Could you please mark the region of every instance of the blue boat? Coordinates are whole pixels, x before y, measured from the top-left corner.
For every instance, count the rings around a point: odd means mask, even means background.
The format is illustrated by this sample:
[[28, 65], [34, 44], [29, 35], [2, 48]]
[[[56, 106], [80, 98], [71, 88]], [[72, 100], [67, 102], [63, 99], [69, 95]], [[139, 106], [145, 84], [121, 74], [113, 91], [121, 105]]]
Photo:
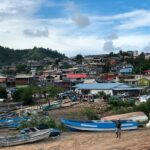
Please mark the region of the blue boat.
[[24, 120], [27, 120], [29, 118], [27, 117], [16, 117], [14, 118], [4, 118], [0, 120], [0, 128], [15, 128], [19, 127], [20, 123]]
[[[116, 125], [114, 121], [102, 121], [98, 120], [84, 121], [78, 121], [63, 119], [61, 119], [61, 122], [65, 125], [71, 129], [75, 130], [84, 131], [115, 131], [116, 129]], [[130, 120], [121, 120], [121, 129], [124, 130], [130, 130], [137, 129], [138, 127], [138, 122], [137, 122]]]

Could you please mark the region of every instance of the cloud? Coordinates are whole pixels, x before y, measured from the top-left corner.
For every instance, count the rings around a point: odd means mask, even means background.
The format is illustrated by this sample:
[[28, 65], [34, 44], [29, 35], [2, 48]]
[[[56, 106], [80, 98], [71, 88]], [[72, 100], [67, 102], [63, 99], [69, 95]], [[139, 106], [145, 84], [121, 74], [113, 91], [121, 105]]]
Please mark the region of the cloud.
[[[133, 29], [137, 32], [136, 28], [148, 26], [148, 16], [149, 10], [139, 10], [107, 16], [93, 16], [89, 14], [86, 8], [83, 9], [81, 3], [74, 3], [77, 1], [70, 1], [67, 5], [62, 1], [58, 3], [54, 0], [1, 0], [0, 5], [0, 40], [2, 45], [5, 46], [18, 49], [31, 48], [35, 46], [56, 49], [65, 54], [72, 56], [77, 54], [81, 52], [84, 54], [98, 54], [107, 53], [111, 51], [117, 51], [120, 47], [124, 50], [143, 50], [143, 47], [148, 47], [148, 44], [150, 37], [149, 33], [141, 32], [138, 33], [127, 31]], [[54, 9], [60, 9], [62, 10], [55, 15], [49, 15], [43, 18], [45, 11], [42, 11], [46, 7], [50, 12]], [[140, 21], [136, 23], [137, 18], [138, 19], [145, 23], [139, 25]], [[104, 35], [115, 32], [107, 37], [104, 39]], [[59, 18], [60, 12], [64, 14]], [[51, 2], [48, 6], [47, 2]], [[96, 13], [100, 13], [96, 10], [95, 11]], [[116, 31], [119, 35], [119, 38], [116, 33]], [[85, 28], [87, 30], [81, 30]], [[41, 11], [43, 13], [41, 16]], [[129, 22], [131, 25], [130, 27]]]
[[113, 40], [118, 39], [118, 35], [115, 33], [112, 34], [107, 37], [108, 40]]
[[72, 17], [72, 19], [78, 27], [83, 28], [87, 27], [90, 23], [89, 19], [87, 19], [89, 18], [79, 13], [75, 13]]
[[115, 24], [115, 29], [120, 30], [131, 30], [143, 27], [150, 27], [150, 10], [147, 10], [142, 9], [138, 10], [135, 10], [128, 12], [118, 14], [109, 16], [94, 16], [92, 17], [91, 15], [91, 20], [102, 23], [107, 22], [108, 22], [108, 25], [110, 22], [114, 22], [114, 24], [117, 20], [117, 24]]
[[115, 51], [121, 49], [119, 47], [115, 47], [114, 44], [114, 40], [115, 40], [119, 38], [117, 34], [116, 33], [112, 33], [114, 34], [109, 35], [106, 40], [105, 39], [104, 46], [103, 47], [104, 51], [108, 52]]
[[136, 17], [142, 15], [140, 14], [144, 14], [148, 12], [145, 10], [132, 10], [134, 11], [126, 12], [122, 13], [109, 16], [93, 16], [92, 18], [96, 21], [105, 21], [118, 20], [122, 20]]
[[31, 16], [35, 13], [40, 9], [41, 5], [44, 1], [45, 0], [21, 0], [23, 1], [17, 0], [1, 0], [0, 5], [0, 18], [2, 22], [2, 20], [13, 19], [20, 18], [24, 17]]
[[65, 8], [66, 10], [76, 12], [79, 8], [79, 7], [75, 2], [71, 1], [70, 0], [67, 4], [66, 2]]
[[49, 32], [47, 28], [46, 28], [42, 30], [34, 30], [34, 31], [29, 29], [25, 29], [24, 32], [25, 35], [29, 37], [48, 37], [49, 36]]
[[84, 28], [90, 25], [90, 21], [87, 15], [83, 15], [85, 14], [81, 13], [81, 9], [80, 8], [75, 2], [71, 1], [69, 1], [65, 6], [66, 10], [70, 13], [68, 14], [71, 14], [71, 18], [72, 20], [78, 27], [83, 28]]
[[120, 49], [119, 47], [115, 47], [113, 41], [107, 41], [104, 43], [104, 47], [103, 48], [105, 52], [109, 52], [116, 51]]
[[145, 10], [141, 11], [139, 9], [139, 15], [138, 13], [134, 16], [130, 18], [125, 19], [121, 24], [116, 27], [117, 29], [124, 30], [131, 30], [135, 29], [133, 30], [143, 27], [150, 27], [150, 18], [149, 20], [150, 16], [150, 11]]

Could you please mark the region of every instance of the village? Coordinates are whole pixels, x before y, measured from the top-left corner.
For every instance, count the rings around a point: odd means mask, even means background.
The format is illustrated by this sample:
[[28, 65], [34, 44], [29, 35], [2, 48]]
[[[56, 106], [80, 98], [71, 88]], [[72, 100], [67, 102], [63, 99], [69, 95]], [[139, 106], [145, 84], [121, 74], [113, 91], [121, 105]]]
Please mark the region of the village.
[[[29, 60], [25, 63], [19, 65], [21, 66], [25, 65], [24, 69], [18, 70], [17, 65], [13, 64], [9, 66], [4, 66], [1, 68], [0, 83], [0, 127], [1, 136], [8, 136], [7, 138], [1, 137], [0, 145], [3, 146], [19, 145], [21, 144], [35, 142], [34, 145], [25, 145], [26, 149], [35, 149], [36, 143], [35, 141], [41, 141], [41, 146], [43, 140], [46, 146], [45, 148], [42, 147], [38, 149], [63, 149], [62, 143], [67, 141], [61, 137], [69, 138], [69, 136], [74, 139], [76, 138], [76, 132], [69, 129], [70, 128], [79, 131], [86, 131], [85, 136], [82, 132], [78, 134], [82, 139], [86, 136], [97, 136], [93, 138], [102, 138], [102, 136], [112, 136], [111, 133], [105, 131], [115, 131], [116, 127], [113, 121], [120, 119], [122, 122], [122, 130], [139, 130], [135, 133], [128, 131], [124, 131], [131, 136], [139, 132], [148, 133], [150, 125], [149, 121], [150, 105], [149, 101], [150, 97], [150, 66], [143, 66], [139, 68], [132, 62], [135, 61], [141, 60], [148, 61], [150, 58], [150, 53], [145, 53], [139, 54], [138, 51], [129, 51], [125, 52], [121, 51], [117, 54], [112, 53], [103, 55], [95, 55], [83, 56], [80, 54], [72, 58], [64, 57], [64, 59], [45, 59], [41, 61]], [[90, 131], [103, 131], [98, 135], [91, 135], [94, 133], [87, 133]], [[48, 137], [55, 140], [49, 142], [53, 145], [48, 146]], [[132, 150], [135, 144], [133, 143], [131, 147]], [[22, 144], [19, 149], [23, 149]], [[110, 148], [106, 146], [105, 150]], [[132, 60], [131, 64], [128, 60]], [[28, 139], [25, 136], [27, 133]]]

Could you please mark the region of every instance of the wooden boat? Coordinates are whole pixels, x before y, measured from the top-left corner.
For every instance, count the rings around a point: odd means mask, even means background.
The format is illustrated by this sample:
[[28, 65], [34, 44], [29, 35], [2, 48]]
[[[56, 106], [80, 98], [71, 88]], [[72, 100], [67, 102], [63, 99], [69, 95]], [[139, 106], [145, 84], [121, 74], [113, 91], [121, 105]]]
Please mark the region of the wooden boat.
[[[77, 121], [71, 120], [61, 119], [61, 122], [68, 127], [75, 130], [86, 131], [115, 131], [116, 129], [116, 125], [114, 121], [101, 121], [97, 120], [87, 121]], [[138, 123], [133, 121], [127, 120], [121, 120], [122, 124], [121, 127], [122, 125], [121, 129], [124, 130], [130, 130], [137, 129], [138, 127]]]
[[32, 130], [33, 131], [28, 133], [26, 132], [23, 134], [21, 134], [14, 136], [0, 137], [0, 144], [1, 148], [3, 146], [11, 146], [23, 144], [30, 143], [42, 140], [48, 138], [50, 134], [50, 130], [49, 129], [39, 130], [35, 128]]
[[147, 121], [148, 119], [148, 118], [145, 114], [144, 112], [131, 112], [133, 113], [128, 113], [115, 115], [103, 117], [100, 119], [104, 121], [117, 120], [119, 118], [125, 120], [131, 120], [141, 122]]

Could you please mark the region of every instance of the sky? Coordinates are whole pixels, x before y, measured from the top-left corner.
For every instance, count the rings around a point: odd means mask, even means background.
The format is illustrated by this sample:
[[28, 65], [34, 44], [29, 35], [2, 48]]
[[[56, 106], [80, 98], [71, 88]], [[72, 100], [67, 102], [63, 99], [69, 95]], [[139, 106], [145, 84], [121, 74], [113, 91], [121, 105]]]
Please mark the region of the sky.
[[136, 50], [141, 51], [150, 52], [150, 0], [0, 0], [0, 45], [16, 49], [20, 49], [33, 48], [34, 46], [48, 48], [56, 50], [69, 56], [74, 56], [78, 54], [86, 55], [97, 54], [104, 54], [112, 52], [117, 52], [120, 50]]

